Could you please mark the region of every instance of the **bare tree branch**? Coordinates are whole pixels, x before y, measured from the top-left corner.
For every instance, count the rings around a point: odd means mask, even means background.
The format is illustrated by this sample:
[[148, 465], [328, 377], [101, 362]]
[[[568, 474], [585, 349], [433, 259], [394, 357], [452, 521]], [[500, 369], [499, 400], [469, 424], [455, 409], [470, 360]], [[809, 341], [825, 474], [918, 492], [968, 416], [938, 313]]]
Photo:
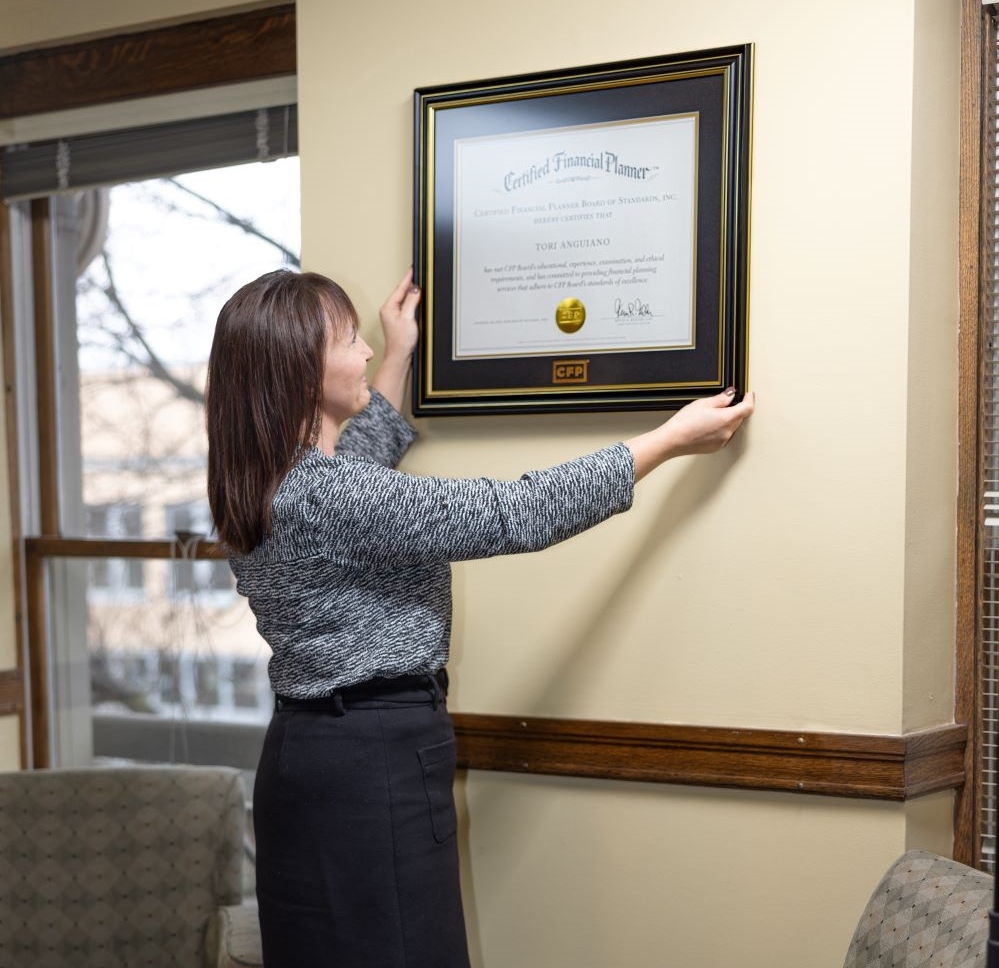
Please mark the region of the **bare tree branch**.
[[103, 288], [103, 293], [127, 325], [129, 336], [142, 347], [146, 355], [145, 360], [126, 349], [124, 342], [121, 338], [113, 334], [116, 341], [129, 358], [146, 367], [152, 376], [163, 381], [173, 388], [180, 397], [200, 405], [204, 402], [203, 392], [192, 384], [176, 377], [160, 359], [147, 341], [141, 328], [132, 317], [118, 294], [107, 250], [105, 249], [100, 253], [107, 276], [107, 283]]
[[166, 178], [165, 181], [211, 208], [220, 216], [223, 222], [239, 228], [248, 234], [258, 238], [277, 249], [288, 262], [296, 267], [300, 267], [300, 259], [298, 255], [278, 241], [259, 230], [250, 220], [240, 218], [214, 201], [196, 192], [184, 185], [175, 178]]

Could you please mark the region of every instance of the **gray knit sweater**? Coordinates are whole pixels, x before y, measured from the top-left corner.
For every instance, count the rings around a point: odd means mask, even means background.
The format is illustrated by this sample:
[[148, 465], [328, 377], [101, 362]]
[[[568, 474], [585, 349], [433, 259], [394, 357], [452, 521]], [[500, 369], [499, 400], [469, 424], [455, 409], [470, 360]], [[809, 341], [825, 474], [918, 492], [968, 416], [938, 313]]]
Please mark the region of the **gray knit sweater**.
[[345, 427], [333, 457], [311, 447], [291, 469], [273, 500], [273, 532], [248, 555], [230, 558], [239, 592], [247, 597], [260, 633], [274, 651], [268, 669], [274, 691], [287, 697], [308, 698], [330, 695], [334, 689], [368, 679], [437, 671], [448, 661], [451, 618], [451, 562], [538, 550], [568, 538], [631, 506], [635, 470], [630, 450], [622, 443], [514, 481], [438, 478], [405, 474], [393, 469], [417, 434], [385, 399], [373, 390], [371, 403]]

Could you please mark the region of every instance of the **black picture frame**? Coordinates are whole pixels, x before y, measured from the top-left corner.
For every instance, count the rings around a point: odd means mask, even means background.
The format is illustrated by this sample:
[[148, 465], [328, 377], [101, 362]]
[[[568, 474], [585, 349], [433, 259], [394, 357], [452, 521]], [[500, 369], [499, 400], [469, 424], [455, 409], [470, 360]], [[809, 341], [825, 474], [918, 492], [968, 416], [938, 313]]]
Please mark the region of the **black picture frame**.
[[[419, 89], [414, 92], [414, 275], [423, 290], [423, 324], [414, 362], [412, 410], [416, 416], [604, 410], [675, 409], [696, 398], [747, 385], [748, 267], [753, 45], [747, 45]], [[538, 252], [535, 260], [510, 257], [533, 246], [604, 246], [603, 251]], [[577, 336], [588, 306], [572, 296], [580, 287], [600, 309], [585, 336]], [[645, 266], [636, 246], [645, 235], [666, 241]], [[630, 165], [621, 154], [593, 147], [607, 142], [632, 146]], [[560, 224], [561, 212], [573, 220], [603, 219], [603, 224]], [[516, 191], [536, 204], [509, 204]], [[495, 199], [491, 208], [475, 204], [473, 198]], [[533, 153], [539, 164], [513, 164]], [[651, 309], [653, 291], [665, 309]], [[505, 275], [493, 261], [514, 267]], [[629, 332], [646, 333], [631, 345]], [[550, 152], [564, 141], [576, 147]], [[494, 180], [491, 169], [508, 173]], [[605, 212], [586, 210], [607, 203]]]

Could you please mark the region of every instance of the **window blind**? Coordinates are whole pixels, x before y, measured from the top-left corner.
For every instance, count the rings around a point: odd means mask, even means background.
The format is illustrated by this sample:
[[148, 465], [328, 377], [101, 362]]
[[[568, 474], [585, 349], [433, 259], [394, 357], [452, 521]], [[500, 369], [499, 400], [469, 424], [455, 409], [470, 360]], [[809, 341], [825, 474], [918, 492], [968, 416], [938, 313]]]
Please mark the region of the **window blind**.
[[999, 311], [999, 123], [999, 37], [992, 19], [983, 46], [986, 79], [984, 84], [981, 231], [982, 253], [981, 265], [982, 387], [980, 404], [981, 434], [981, 502], [982, 550], [979, 611], [979, 636], [982, 650], [980, 666], [980, 747], [981, 779], [979, 860], [983, 869], [994, 873], [996, 860], [997, 790], [996, 760], [999, 707], [997, 700], [997, 661], [999, 654]]
[[25, 199], [131, 181], [170, 176], [187, 172], [287, 157], [298, 153], [297, 106], [286, 105], [202, 118], [6, 146], [0, 154], [0, 198], [7, 200]]

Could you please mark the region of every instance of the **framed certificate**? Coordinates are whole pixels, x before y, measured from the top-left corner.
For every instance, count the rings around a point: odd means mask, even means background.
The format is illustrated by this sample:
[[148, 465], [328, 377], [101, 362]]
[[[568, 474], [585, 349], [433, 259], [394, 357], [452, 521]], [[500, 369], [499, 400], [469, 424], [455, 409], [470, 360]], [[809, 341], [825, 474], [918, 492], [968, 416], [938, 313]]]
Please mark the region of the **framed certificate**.
[[416, 415], [674, 408], [732, 386], [747, 386], [747, 288], [752, 46], [742, 46], [415, 90], [414, 270], [423, 291], [424, 320], [414, 369], [413, 408]]

